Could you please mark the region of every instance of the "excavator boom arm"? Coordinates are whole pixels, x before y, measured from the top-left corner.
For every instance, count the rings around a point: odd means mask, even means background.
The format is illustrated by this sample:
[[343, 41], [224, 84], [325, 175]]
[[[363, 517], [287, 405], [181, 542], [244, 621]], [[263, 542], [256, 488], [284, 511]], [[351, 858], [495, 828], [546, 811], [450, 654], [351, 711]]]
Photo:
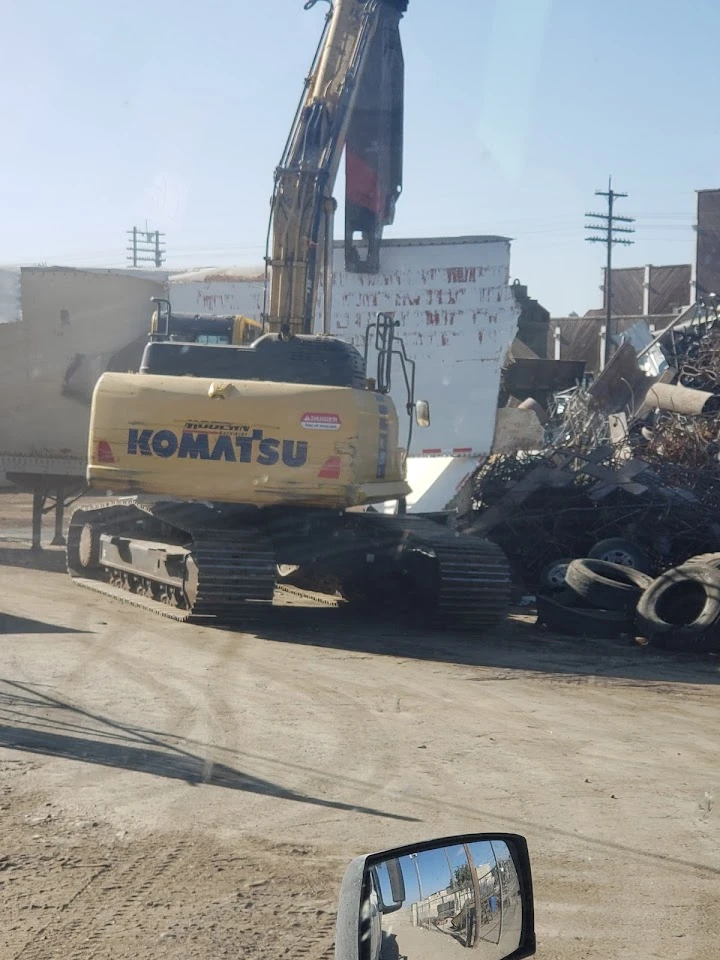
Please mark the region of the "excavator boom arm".
[[[402, 122], [402, 58], [400, 53], [398, 24], [409, 0], [336, 0], [327, 17], [324, 32], [281, 161], [275, 175], [268, 263], [273, 269], [265, 321], [270, 331], [291, 334], [312, 333], [321, 276], [331, 268], [333, 190], [349, 130], [353, 133], [353, 149], [347, 161], [353, 198], [348, 227], [376, 245], [384, 223], [391, 222], [395, 199], [399, 193], [401, 135], [385, 136], [368, 144], [368, 137], [377, 137], [382, 121], [368, 122], [373, 115], [386, 118], [386, 126]], [[381, 82], [394, 82], [395, 98], [387, 109], [388, 95]], [[349, 254], [349, 267], [363, 270], [363, 262]], [[360, 95], [363, 112], [355, 122], [354, 109]], [[388, 150], [393, 156], [378, 164], [378, 156]], [[369, 271], [378, 269], [370, 256], [366, 265]], [[368, 73], [369, 64], [381, 73], [376, 77]], [[387, 70], [382, 69], [387, 59], [391, 63]], [[317, 0], [306, 2], [308, 10]]]

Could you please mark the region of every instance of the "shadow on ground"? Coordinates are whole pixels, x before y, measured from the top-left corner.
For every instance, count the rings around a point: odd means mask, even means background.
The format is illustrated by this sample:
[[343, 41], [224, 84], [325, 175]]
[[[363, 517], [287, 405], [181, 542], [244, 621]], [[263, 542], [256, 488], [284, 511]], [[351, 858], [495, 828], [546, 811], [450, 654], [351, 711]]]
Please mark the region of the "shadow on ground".
[[385, 812], [374, 808], [306, 795], [244, 772], [168, 742], [160, 737], [61, 701], [28, 685], [0, 679], [0, 748], [73, 760], [184, 781], [192, 785], [205, 785], [260, 794], [327, 808], [416, 823], [417, 818]]
[[[255, 755], [251, 752], [217, 746], [192, 739], [120, 722], [49, 695], [29, 684], [0, 678], [0, 748], [102, 764], [181, 780], [195, 784], [208, 784], [331, 808], [409, 822], [424, 822], [423, 818], [388, 813], [371, 808], [308, 796], [286, 789], [271, 781], [244, 774], [235, 767], [211, 761], [201, 755], [209, 751], [226, 755], [233, 762], [262, 760], [265, 764], [274, 765], [285, 774], [293, 770], [297, 775], [339, 782], [344, 789], [366, 792], [379, 786], [363, 779], [340, 776], [299, 763]], [[655, 862], [671, 863], [688, 872], [720, 876], [720, 870], [710, 865], [620, 844], [605, 836], [585, 836], [556, 824], [545, 826], [523, 819], [507, 820], [507, 828], [523, 833], [534, 830], [588, 844], [590, 848], [616, 853], [621, 858], [631, 857], [652, 866]], [[469, 806], [446, 799], [443, 804], [475, 823], [485, 814], [481, 802]], [[427, 808], [429, 819], [437, 813], [437, 798], [412, 792], [412, 805]]]
[[[519, 616], [512, 616], [482, 635], [444, 630], [425, 630], [406, 628], [377, 619], [351, 617], [347, 611], [328, 608], [275, 608], [265, 621], [246, 627], [258, 637], [270, 641], [307, 645], [359, 654], [381, 655], [535, 673], [579, 682], [589, 677], [620, 681], [630, 684], [651, 681], [659, 683], [720, 684], [720, 657], [709, 654], [683, 655], [640, 644], [629, 638], [624, 640], [601, 640], [559, 636]], [[478, 677], [469, 675], [464, 682], [497, 681], [498, 676]]]
[[15, 634], [71, 633], [73, 634], [90, 632], [51, 623], [13, 615], [0, 612], [0, 636]]
[[41, 550], [33, 551], [24, 543], [4, 543], [0, 536], [0, 566], [22, 567], [50, 572], [67, 573], [65, 549], [61, 547], [46, 547]]

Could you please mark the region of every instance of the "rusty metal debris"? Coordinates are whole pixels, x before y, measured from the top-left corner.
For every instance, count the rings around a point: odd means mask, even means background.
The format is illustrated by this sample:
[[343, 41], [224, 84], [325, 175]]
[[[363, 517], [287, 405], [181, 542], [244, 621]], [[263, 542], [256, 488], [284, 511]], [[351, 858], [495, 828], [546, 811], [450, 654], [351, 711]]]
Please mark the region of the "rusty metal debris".
[[637, 336], [620, 344], [611, 362], [593, 384], [559, 392], [546, 405], [545, 445], [539, 454], [519, 453], [491, 458], [474, 478], [474, 512], [469, 530], [496, 541], [509, 556], [517, 581], [527, 589], [536, 590], [541, 570], [559, 558], [584, 557], [597, 541], [619, 536], [639, 546], [650, 558], [655, 575], [699, 553], [720, 551], [720, 329], [716, 305], [699, 304], [694, 316], [658, 337], [637, 349]]

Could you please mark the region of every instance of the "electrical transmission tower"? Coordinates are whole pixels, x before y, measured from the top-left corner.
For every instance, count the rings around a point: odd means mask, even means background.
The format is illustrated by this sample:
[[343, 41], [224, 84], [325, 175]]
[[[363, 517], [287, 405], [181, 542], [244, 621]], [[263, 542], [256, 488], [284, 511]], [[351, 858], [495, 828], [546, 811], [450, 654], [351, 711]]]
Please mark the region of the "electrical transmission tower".
[[151, 262], [158, 268], [163, 265], [165, 250], [161, 245], [161, 237], [165, 238], [165, 234], [158, 231], [139, 230], [136, 226], [127, 232], [131, 239], [131, 246], [127, 247], [128, 253], [127, 259], [134, 268], [143, 262]]
[[[607, 362], [610, 356], [612, 337], [612, 252], [614, 244], [631, 245], [634, 241], [626, 237], [617, 236], [617, 234], [631, 234], [636, 231], [628, 225], [635, 222], [634, 218], [614, 214], [614, 204], [615, 200], [628, 197], [627, 193], [618, 193], [612, 189], [612, 177], [609, 177], [608, 191], [595, 191], [595, 195], [607, 198], [608, 209], [606, 214], [588, 212], [585, 216], [596, 221], [585, 225], [585, 229], [597, 232], [601, 234], [584, 238], [589, 242], [606, 243], [607, 251], [607, 261], [605, 283], [606, 329], [604, 347], [603, 367]], [[623, 226], [617, 224], [627, 224]]]

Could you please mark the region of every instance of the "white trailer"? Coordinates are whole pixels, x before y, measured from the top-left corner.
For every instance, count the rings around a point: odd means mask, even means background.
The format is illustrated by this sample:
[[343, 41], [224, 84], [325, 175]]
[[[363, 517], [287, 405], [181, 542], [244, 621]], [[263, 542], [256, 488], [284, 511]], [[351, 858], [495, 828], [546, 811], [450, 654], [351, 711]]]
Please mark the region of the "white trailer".
[[262, 267], [253, 268], [230, 267], [226, 268], [205, 268], [172, 275], [168, 282], [168, 296], [174, 313], [224, 316], [241, 315], [260, 320], [263, 309], [264, 285], [264, 272]]
[[84, 486], [91, 393], [98, 376], [107, 369], [136, 369], [149, 328], [152, 296], [165, 296], [167, 275], [164, 271], [77, 269], [62, 267], [31, 267], [20, 271], [0, 270], [0, 435], [0, 485], [7, 482], [34, 494], [33, 545], [39, 547], [41, 515], [46, 498], [57, 499], [55, 542], [62, 543], [62, 503]]
[[[510, 240], [495, 236], [472, 236], [456, 238], [384, 240], [380, 255], [381, 271], [375, 275], [349, 273], [338, 267], [334, 272], [331, 332], [351, 341], [363, 351], [365, 327], [380, 312], [392, 314], [409, 356], [416, 364], [416, 397], [430, 401], [431, 427], [414, 430], [408, 458], [408, 479], [413, 491], [407, 502], [409, 511], [434, 512], [469, 506], [469, 479], [493, 448], [501, 370], [506, 353], [515, 336], [519, 311], [509, 286]], [[396, 364], [391, 393], [401, 416], [406, 402], [405, 387]], [[372, 374], [375, 353], [371, 350], [367, 371]], [[336, 264], [343, 256], [342, 250], [336, 250]]]

